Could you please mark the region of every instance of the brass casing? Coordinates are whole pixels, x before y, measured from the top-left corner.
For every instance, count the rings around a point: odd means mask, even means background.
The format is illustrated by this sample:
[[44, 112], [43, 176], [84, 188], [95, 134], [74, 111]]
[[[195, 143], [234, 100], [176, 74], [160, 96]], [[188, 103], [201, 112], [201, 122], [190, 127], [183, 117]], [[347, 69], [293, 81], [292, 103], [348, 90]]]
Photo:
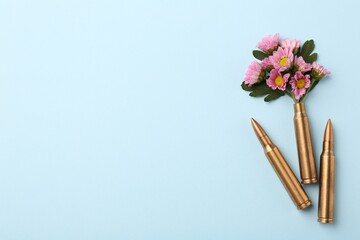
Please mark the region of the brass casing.
[[305, 208], [311, 205], [312, 203], [305, 191], [293, 172], [283, 156], [278, 148], [272, 142], [260, 125], [252, 118], [252, 123], [256, 134], [258, 138], [264, 149], [265, 154], [269, 161], [282, 183], [296, 207], [300, 210]]
[[295, 103], [294, 106], [295, 115], [294, 116], [294, 121], [296, 138], [298, 155], [299, 164], [300, 172], [300, 176], [303, 184], [310, 184], [317, 183], [317, 173], [314, 155], [313, 151], [312, 140], [310, 130], [309, 121], [306, 112], [304, 103]]
[[318, 217], [318, 221], [322, 223], [334, 223], [334, 202], [335, 168], [335, 157], [333, 149], [333, 134], [331, 122], [329, 121], [326, 128], [324, 136], [323, 149], [320, 159], [320, 183], [319, 194]]

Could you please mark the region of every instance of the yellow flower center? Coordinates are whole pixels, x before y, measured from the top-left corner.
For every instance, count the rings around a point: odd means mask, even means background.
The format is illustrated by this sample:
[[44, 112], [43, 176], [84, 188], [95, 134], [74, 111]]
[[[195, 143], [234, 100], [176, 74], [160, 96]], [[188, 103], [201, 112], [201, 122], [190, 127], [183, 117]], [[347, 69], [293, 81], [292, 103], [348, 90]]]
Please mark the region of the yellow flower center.
[[282, 57], [279, 61], [280, 66], [283, 66], [281, 67], [285, 66], [288, 60], [288, 58], [286, 57]]
[[276, 86], [282, 86], [282, 85], [284, 81], [283, 77], [279, 75], [279, 76], [276, 77], [274, 81]]
[[299, 79], [296, 83], [296, 84], [298, 88], [299, 89], [300, 89], [304, 88], [306, 83], [305, 80], [306, 79]]

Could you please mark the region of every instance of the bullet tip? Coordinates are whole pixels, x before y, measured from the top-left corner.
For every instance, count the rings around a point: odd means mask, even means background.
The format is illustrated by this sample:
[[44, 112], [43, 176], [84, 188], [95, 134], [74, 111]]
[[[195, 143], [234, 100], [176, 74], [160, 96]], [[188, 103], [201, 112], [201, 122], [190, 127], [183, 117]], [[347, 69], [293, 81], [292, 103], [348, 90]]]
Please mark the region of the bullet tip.
[[251, 118], [251, 123], [255, 132], [257, 136], [258, 137], [265, 136], [266, 134], [265, 132], [257, 121], [253, 118]]
[[324, 137], [324, 141], [333, 141], [333, 129], [331, 119], [328, 119], [328, 120], [325, 130]]

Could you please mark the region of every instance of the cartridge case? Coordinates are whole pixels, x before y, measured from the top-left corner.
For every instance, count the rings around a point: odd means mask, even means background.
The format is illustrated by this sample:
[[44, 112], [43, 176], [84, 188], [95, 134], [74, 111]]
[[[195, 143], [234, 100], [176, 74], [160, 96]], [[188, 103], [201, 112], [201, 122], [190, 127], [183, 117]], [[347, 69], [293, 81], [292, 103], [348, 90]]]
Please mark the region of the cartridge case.
[[260, 142], [264, 149], [265, 154], [276, 173], [283, 185], [296, 207], [300, 210], [305, 208], [311, 205], [312, 203], [305, 191], [293, 172], [278, 148], [272, 142], [268, 136], [259, 124], [252, 118], [252, 124], [255, 132]]
[[331, 121], [329, 120], [327, 124], [326, 129], [324, 134], [323, 149], [320, 159], [320, 183], [319, 194], [318, 217], [318, 221], [322, 223], [334, 223], [334, 207], [335, 173], [335, 157], [333, 149], [333, 133]]
[[310, 130], [309, 121], [307, 116], [305, 107], [304, 103], [298, 103], [294, 104], [294, 118], [294, 122], [296, 139], [298, 156], [301, 180], [303, 184], [310, 184], [317, 183], [317, 172], [315, 160], [313, 150], [312, 140]]

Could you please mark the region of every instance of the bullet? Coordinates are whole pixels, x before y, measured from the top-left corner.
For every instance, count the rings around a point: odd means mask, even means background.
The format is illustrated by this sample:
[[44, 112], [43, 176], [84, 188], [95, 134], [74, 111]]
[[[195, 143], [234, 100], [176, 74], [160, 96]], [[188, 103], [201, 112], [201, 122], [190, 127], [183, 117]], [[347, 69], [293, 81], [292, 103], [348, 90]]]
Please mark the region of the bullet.
[[252, 117], [251, 122], [254, 129], [255, 133], [264, 149], [265, 154], [269, 161], [282, 183], [296, 207], [300, 210], [305, 208], [311, 205], [312, 203], [305, 191], [288, 164], [278, 148], [272, 142], [266, 133], [260, 125]]
[[312, 140], [311, 135], [308, 117], [307, 116], [305, 107], [304, 103], [295, 103], [294, 106], [295, 115], [294, 116], [294, 121], [295, 131], [297, 146], [299, 165], [300, 171], [300, 177], [303, 184], [312, 184], [317, 183], [317, 172], [313, 150]]
[[329, 119], [326, 126], [324, 136], [323, 146], [323, 150], [320, 159], [320, 183], [319, 194], [318, 217], [318, 222], [323, 223], [334, 223], [334, 195], [335, 173], [335, 157], [333, 149], [334, 141], [333, 129], [332, 124], [330, 119]]

